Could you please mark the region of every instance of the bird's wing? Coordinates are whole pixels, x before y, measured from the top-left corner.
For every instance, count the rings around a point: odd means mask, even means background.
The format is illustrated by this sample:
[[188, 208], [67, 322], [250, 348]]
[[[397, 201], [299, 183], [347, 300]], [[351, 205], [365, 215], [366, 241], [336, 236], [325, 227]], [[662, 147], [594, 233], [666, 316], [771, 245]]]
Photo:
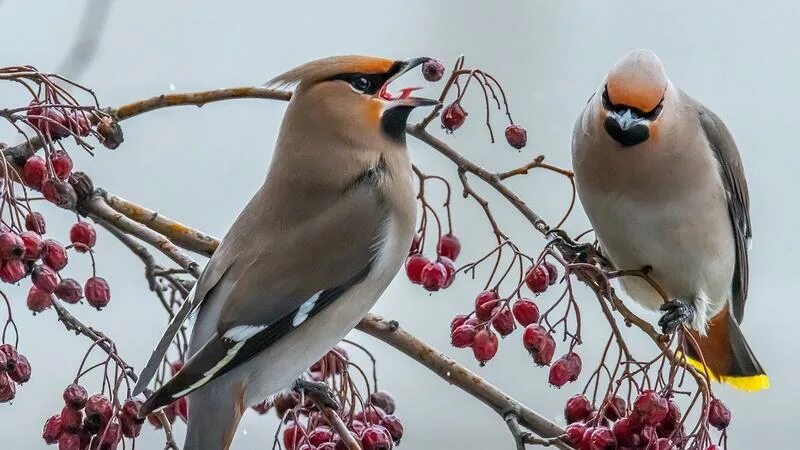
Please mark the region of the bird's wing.
[[383, 224], [388, 215], [384, 202], [372, 186], [365, 184], [348, 190], [333, 204], [303, 222], [287, 228], [247, 262], [241, 257], [222, 278], [227, 288], [216, 291], [207, 302], [223, 301], [216, 331], [185, 364], [182, 369], [146, 401], [146, 410], [156, 409], [202, 386], [237, 367], [294, 330], [342, 296], [367, 276], [374, 258], [379, 250]]
[[719, 164], [722, 177], [727, 195], [728, 207], [734, 233], [736, 248], [736, 262], [733, 282], [731, 303], [733, 312], [737, 322], [741, 323], [748, 291], [749, 275], [748, 250], [749, 242], [752, 236], [749, 209], [749, 196], [747, 184], [739, 152], [731, 134], [720, 118], [699, 103], [697, 107], [700, 123]]

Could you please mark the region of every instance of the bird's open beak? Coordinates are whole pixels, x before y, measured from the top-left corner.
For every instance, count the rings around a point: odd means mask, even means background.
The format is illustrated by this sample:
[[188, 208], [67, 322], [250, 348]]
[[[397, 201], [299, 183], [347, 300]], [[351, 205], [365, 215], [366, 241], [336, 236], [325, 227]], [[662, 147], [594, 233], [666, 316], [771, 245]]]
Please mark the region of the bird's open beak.
[[411, 96], [412, 92], [421, 89], [420, 87], [414, 87], [402, 88], [399, 94], [395, 95], [389, 92], [388, 88], [389, 84], [410, 70], [422, 64], [431, 58], [426, 57], [420, 57], [401, 62], [400, 69], [392, 76], [387, 80], [375, 96], [389, 103], [389, 107], [402, 106], [412, 107], [427, 106], [434, 106], [440, 103], [438, 100]]

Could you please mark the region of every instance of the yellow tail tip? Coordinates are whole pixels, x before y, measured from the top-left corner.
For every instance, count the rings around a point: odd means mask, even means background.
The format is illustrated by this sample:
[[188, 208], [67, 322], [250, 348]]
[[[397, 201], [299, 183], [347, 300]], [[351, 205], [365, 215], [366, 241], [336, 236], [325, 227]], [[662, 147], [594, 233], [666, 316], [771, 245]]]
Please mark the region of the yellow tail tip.
[[770, 388], [770, 382], [767, 374], [761, 374], [750, 376], [721, 376], [714, 373], [700, 362], [687, 356], [686, 359], [687, 363], [702, 373], [707, 374], [710, 380], [726, 384], [738, 390], [750, 392], [754, 392]]

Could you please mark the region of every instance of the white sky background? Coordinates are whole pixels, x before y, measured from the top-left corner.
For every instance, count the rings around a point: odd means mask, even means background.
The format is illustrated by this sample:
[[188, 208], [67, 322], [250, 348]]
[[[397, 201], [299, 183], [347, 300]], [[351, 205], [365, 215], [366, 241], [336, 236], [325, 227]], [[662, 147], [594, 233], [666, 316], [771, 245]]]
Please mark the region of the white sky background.
[[[516, 121], [528, 127], [529, 147], [519, 154], [504, 144], [490, 145], [482, 121], [478, 91], [472, 92], [466, 105], [473, 115], [461, 131], [444, 139], [472, 159], [496, 171], [520, 166], [543, 152], [551, 162], [567, 167], [573, 122], [609, 67], [624, 53], [639, 46], [652, 49], [663, 59], [672, 81], [716, 111], [727, 123], [741, 148], [750, 184], [755, 247], [752, 253], [750, 298], [744, 329], [753, 348], [771, 375], [773, 388], [765, 393], [747, 394], [717, 388], [733, 411], [731, 449], [761, 448], [767, 439], [773, 448], [792, 448], [795, 442], [787, 424], [799, 418], [796, 408], [800, 395], [793, 386], [800, 363], [792, 346], [798, 316], [794, 196], [797, 190], [796, 103], [800, 98], [800, 66], [795, 59], [798, 11], [794, 2], [773, 2], [774, 6], [733, 6], [728, 2], [602, 2], [486, 1], [320, 2], [240, 2], [234, 7], [218, 2], [140, 0], [114, 3], [95, 59], [79, 80], [93, 88], [104, 105], [115, 105], [175, 90], [186, 91], [260, 83], [285, 70], [310, 59], [335, 54], [358, 53], [391, 57], [436, 56], [450, 65], [459, 54], [495, 75], [505, 86]], [[284, 107], [280, 102], [246, 100], [209, 105], [162, 110], [123, 123], [126, 143], [114, 152], [99, 149], [96, 158], [73, 151], [76, 167], [90, 173], [97, 184], [220, 237], [262, 181]], [[451, 289], [431, 297], [399, 276], [375, 309], [451, 355], [535, 409], [556, 419], [567, 396], [582, 386], [607, 336], [607, 326], [584, 291], [584, 377], [563, 391], [546, 386], [547, 371], [533, 367], [520, 344], [520, 332], [501, 342], [498, 357], [480, 370], [468, 350], [449, 349], [448, 325], [453, 314], [468, 311], [481, 283], [461, 277]], [[453, 448], [464, 449], [513, 448], [506, 427], [493, 412], [381, 343], [354, 332], [353, 338], [369, 346], [378, 356], [381, 386], [397, 395], [398, 413], [406, 428], [403, 449]], [[0, 405], [0, 441], [5, 449], [43, 448], [40, 432], [44, 420], [61, 409], [61, 389], [71, 381], [88, 341], [64, 332], [51, 311], [35, 318], [25, 310], [23, 289], [9, 289], [22, 335], [21, 349], [33, 363], [33, 381], [19, 389], [13, 406]], [[106, 331], [118, 342], [122, 354], [139, 369], [165, 324], [165, 316], [146, 286], [139, 261], [108, 234], [100, 233], [97, 248], [100, 272], [112, 284], [112, 304], [99, 314], [84, 305], [73, 310], [87, 322]], [[0, 66], [30, 64], [53, 71], [75, 38], [83, 2], [3, 0], [0, 4]], [[544, 172], [510, 182], [535, 210], [551, 221], [559, 217], [568, 195], [566, 182]], [[462, 261], [477, 257], [491, 247], [491, 234], [476, 205], [458, 198], [454, 207], [455, 230], [465, 244]], [[269, 448], [275, 420], [248, 413], [235, 443], [237, 449]], [[535, 254], [543, 243], [514, 211], [490, 196], [505, 229]], [[426, 171], [456, 178], [452, 167], [429, 149], [410, 138], [413, 159]], [[74, 217], [47, 207], [50, 231], [65, 242]], [[137, 448], [160, 448], [163, 436], [147, 427]], [[567, 228], [573, 233], [588, 226], [579, 208]], [[74, 257], [72, 274], [88, 274], [88, 260]], [[653, 346], [633, 332], [630, 342], [650, 355]], [[21, 99], [5, 89], [1, 108]], [[18, 139], [7, 129], [0, 129], [0, 139], [14, 143]], [[403, 80], [410, 85], [422, 79], [415, 74]], [[555, 291], [541, 298], [542, 306], [552, 301]], [[498, 115], [497, 132], [504, 127]]]

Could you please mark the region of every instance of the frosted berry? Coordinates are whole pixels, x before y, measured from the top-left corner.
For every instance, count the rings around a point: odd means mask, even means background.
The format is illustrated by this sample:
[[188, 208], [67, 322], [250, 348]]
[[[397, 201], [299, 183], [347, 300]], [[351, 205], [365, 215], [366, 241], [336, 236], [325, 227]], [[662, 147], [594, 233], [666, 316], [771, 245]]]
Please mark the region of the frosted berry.
[[39, 258], [44, 247], [44, 241], [39, 234], [33, 231], [26, 231], [20, 234], [20, 238], [22, 239], [24, 247], [23, 259], [27, 261], [35, 261]]
[[81, 443], [81, 439], [79, 435], [72, 432], [62, 432], [58, 440], [58, 450], [84, 450]]
[[6, 360], [6, 369], [10, 370], [14, 368], [19, 358], [19, 354], [14, 346], [7, 344], [2, 344], [0, 347], [0, 352], [5, 356]]
[[39, 289], [49, 294], [54, 292], [59, 283], [58, 277], [55, 271], [47, 266], [41, 265], [36, 265], [33, 270], [31, 276], [33, 284]]
[[68, 178], [72, 171], [73, 167], [73, 163], [70, 157], [66, 152], [62, 151], [55, 151], [50, 157], [51, 163], [53, 167], [56, 177], [64, 182]]
[[27, 159], [23, 167], [23, 172], [22, 177], [25, 183], [29, 186], [38, 189], [40, 188], [47, 177], [47, 166], [45, 160], [39, 156], [32, 156]]
[[437, 250], [439, 255], [443, 256], [455, 261], [459, 255], [461, 251], [461, 246], [460, 242], [456, 236], [450, 233], [441, 236], [437, 245]]
[[25, 220], [25, 226], [26, 230], [34, 232], [40, 235], [45, 234], [46, 230], [46, 222], [42, 214], [38, 212], [31, 212], [26, 215]]
[[433, 82], [439, 81], [443, 77], [445, 69], [443, 64], [437, 59], [430, 58], [422, 64], [422, 68], [421, 68], [423, 76], [426, 81]]
[[98, 309], [105, 307], [110, 302], [110, 289], [105, 279], [96, 276], [88, 279], [85, 284], [84, 291], [86, 298], [88, 304]]
[[585, 421], [593, 410], [591, 403], [585, 395], [577, 394], [568, 399], [564, 411], [565, 419], [569, 424], [581, 421]]
[[462, 325], [467, 321], [469, 317], [468, 316], [463, 314], [460, 314], [455, 316], [452, 320], [450, 325], [450, 329], [451, 333], [457, 328]]
[[54, 293], [60, 299], [67, 303], [74, 304], [83, 298], [83, 290], [80, 284], [75, 280], [71, 278], [64, 278], [59, 283]]
[[299, 445], [302, 441], [304, 437], [303, 431], [298, 425], [294, 424], [290, 424], [284, 429], [283, 436], [283, 443], [287, 450], [295, 450], [299, 448]]
[[445, 107], [442, 113], [441, 118], [443, 128], [448, 131], [452, 132], [461, 127], [465, 121], [468, 114], [461, 105], [459, 101], [457, 101]]
[[82, 253], [93, 247], [96, 242], [96, 232], [94, 228], [89, 222], [82, 221], [73, 225], [70, 231], [70, 239], [75, 248], [75, 250]]
[[29, 310], [35, 313], [41, 312], [51, 307], [52, 305], [52, 299], [51, 295], [35, 286], [31, 286], [27, 295], [26, 304]]
[[99, 439], [97, 450], [115, 450], [122, 438], [121, 428], [119, 424], [115, 422], [111, 422], [104, 430], [99, 431], [97, 436], [94, 438], [93, 442]]
[[4, 372], [0, 372], [0, 403], [9, 402], [15, 398], [16, 390], [16, 384], [13, 382], [8, 374]]
[[612, 421], [620, 418], [626, 415], [627, 411], [627, 405], [625, 401], [621, 396], [617, 395], [612, 396], [607, 398], [605, 405], [605, 417]]
[[625, 447], [638, 447], [640, 444], [640, 439], [639, 434], [642, 424], [631, 417], [624, 417], [614, 423], [612, 430], [619, 445]]
[[567, 426], [565, 430], [566, 438], [567, 442], [572, 446], [576, 448], [581, 445], [582, 439], [586, 431], [586, 425], [582, 423], [577, 422], [571, 424]]
[[405, 266], [406, 274], [410, 281], [415, 284], [422, 284], [422, 271], [426, 265], [430, 263], [429, 259], [423, 255], [419, 254], [412, 254], [406, 259]]
[[446, 272], [446, 276], [444, 284], [442, 287], [444, 289], [448, 288], [452, 284], [455, 279], [456, 273], [456, 268], [454, 263], [451, 259], [442, 256], [438, 258], [438, 262], [444, 266]]
[[505, 137], [507, 141], [513, 148], [520, 149], [526, 146], [527, 140], [527, 133], [526, 129], [516, 124], [512, 124], [507, 126], [505, 130]]
[[525, 274], [525, 283], [532, 292], [537, 293], [541, 293], [545, 291], [549, 285], [549, 274], [546, 268], [541, 265], [536, 265]]
[[514, 302], [512, 309], [514, 317], [520, 325], [524, 327], [531, 324], [539, 322], [539, 311], [537, 305], [533, 302], [527, 299], [519, 299]]
[[61, 419], [60, 415], [54, 415], [49, 418], [45, 423], [43, 429], [42, 436], [46, 444], [53, 444], [57, 443], [60, 436], [62, 432], [62, 428]]
[[395, 415], [388, 414], [382, 418], [380, 423], [389, 433], [392, 439], [395, 443], [399, 442], [403, 435], [404, 430], [403, 426], [401, 422]]
[[523, 333], [523, 345], [531, 354], [536, 364], [541, 366], [545, 365], [549, 365], [552, 360], [554, 353], [556, 344], [551, 334], [543, 327], [537, 324], [530, 324], [525, 329]]
[[364, 410], [360, 411], [353, 416], [355, 420], [359, 421], [366, 424], [374, 424], [379, 423], [382, 417], [387, 414], [380, 408], [374, 405], [365, 405]]
[[558, 270], [554, 264], [548, 261], [545, 261], [541, 264], [548, 270], [548, 280], [550, 286], [556, 283], [558, 278]]
[[550, 384], [557, 387], [560, 387], [569, 382], [575, 381], [580, 373], [582, 365], [580, 358], [576, 353], [570, 352], [553, 363], [550, 369], [549, 378]]
[[384, 391], [376, 391], [371, 394], [369, 398], [369, 402], [374, 405], [380, 408], [388, 414], [394, 414], [396, 407], [395, 402], [392, 396], [388, 392]]
[[458, 327], [451, 332], [451, 346], [458, 348], [464, 348], [472, 346], [475, 336], [477, 332], [477, 328], [471, 325], [464, 324]]
[[483, 321], [487, 321], [491, 319], [493, 309], [497, 305], [499, 297], [498, 292], [494, 290], [485, 290], [478, 294], [475, 301], [475, 311], [477, 319]]
[[74, 409], [68, 406], [64, 406], [61, 411], [60, 415], [62, 422], [62, 427], [64, 431], [71, 432], [77, 432], [80, 428], [82, 424], [83, 420], [83, 413], [79, 410]]
[[611, 450], [616, 449], [617, 443], [613, 433], [608, 427], [597, 427], [591, 435], [591, 450]]
[[484, 327], [476, 332], [472, 345], [473, 353], [475, 358], [483, 365], [490, 360], [496, 355], [498, 348], [498, 340], [496, 335], [488, 328]]
[[78, 384], [71, 384], [63, 391], [63, 398], [66, 405], [76, 410], [80, 410], [85, 407], [88, 397], [88, 393], [84, 387]]
[[492, 318], [491, 322], [493, 327], [502, 338], [510, 334], [514, 331], [514, 319], [510, 310], [506, 305], [501, 307], [495, 307], [492, 313]]
[[642, 419], [646, 425], [655, 426], [667, 416], [668, 412], [668, 405], [667, 400], [659, 395], [655, 391], [649, 390], [645, 390], [638, 395], [634, 402], [633, 409]]
[[422, 286], [429, 291], [437, 291], [442, 288], [447, 280], [447, 271], [443, 264], [439, 262], [428, 262], [422, 270], [421, 276]]
[[6, 283], [16, 283], [25, 277], [26, 273], [26, 267], [22, 260], [14, 259], [16, 260], [6, 260], [2, 262], [2, 266], [0, 266], [0, 280]]
[[370, 425], [363, 430], [361, 434], [361, 443], [364, 450], [389, 450], [393, 448], [393, 443], [388, 431], [383, 426], [377, 425]]
[[25, 246], [24, 242], [20, 236], [13, 232], [8, 231], [0, 233], [0, 258], [5, 259], [20, 259], [24, 256], [25, 250]]
[[111, 402], [103, 394], [96, 394], [88, 397], [85, 407], [86, 416], [93, 416], [100, 419], [100, 423], [104, 425], [108, 423], [112, 416], [113, 410]]
[[59, 271], [67, 265], [68, 261], [66, 250], [59, 242], [52, 239], [46, 239], [41, 256], [43, 263], [55, 271]]
[[719, 430], [723, 430], [727, 428], [731, 421], [731, 413], [728, 407], [723, 402], [718, 399], [714, 399], [710, 402], [709, 409], [709, 414], [708, 419], [710, 424]]
[[330, 428], [322, 426], [318, 426], [309, 433], [308, 439], [308, 443], [316, 448], [318, 446], [332, 441], [334, 434]]

